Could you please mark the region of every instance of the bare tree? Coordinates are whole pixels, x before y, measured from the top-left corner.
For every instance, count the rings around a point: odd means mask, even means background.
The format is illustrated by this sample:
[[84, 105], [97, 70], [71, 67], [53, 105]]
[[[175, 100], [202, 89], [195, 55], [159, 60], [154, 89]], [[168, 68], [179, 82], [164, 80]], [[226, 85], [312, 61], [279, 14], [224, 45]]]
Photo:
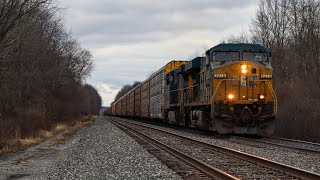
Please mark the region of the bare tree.
[[82, 115], [95, 114], [99, 111], [101, 104], [101, 98], [95, 89], [91, 86], [83, 84], [85, 79], [89, 76], [93, 68], [93, 60], [90, 51], [83, 49], [80, 45], [65, 29], [60, 18], [57, 15], [59, 8], [53, 6], [52, 0], [0, 0], [0, 46], [1, 50], [0, 55], [0, 128], [7, 131], [0, 131], [0, 142], [9, 138], [15, 135], [17, 130], [23, 136], [32, 135], [40, 129], [50, 128], [51, 125], [60, 121], [72, 120]]
[[275, 86], [280, 100], [279, 129], [278, 134], [285, 136], [316, 141], [320, 141], [320, 135], [317, 130], [320, 126], [316, 117], [318, 111], [315, 107], [320, 101], [320, 89], [319, 85], [320, 81], [319, 75], [320, 71], [320, 2], [315, 0], [284, 0], [280, 1], [276, 0], [265, 0], [260, 3], [258, 11], [251, 27], [252, 36], [254, 41], [265, 45], [271, 49], [273, 54], [272, 60], [272, 64], [274, 68]]
[[27, 18], [29, 17], [29, 18], [33, 16], [38, 12], [39, 8], [46, 8], [50, 6], [51, 2], [51, 0], [1, 0], [0, 3], [0, 20], [1, 24], [0, 29], [0, 43], [4, 40], [5, 36], [9, 33], [9, 31], [13, 29]]

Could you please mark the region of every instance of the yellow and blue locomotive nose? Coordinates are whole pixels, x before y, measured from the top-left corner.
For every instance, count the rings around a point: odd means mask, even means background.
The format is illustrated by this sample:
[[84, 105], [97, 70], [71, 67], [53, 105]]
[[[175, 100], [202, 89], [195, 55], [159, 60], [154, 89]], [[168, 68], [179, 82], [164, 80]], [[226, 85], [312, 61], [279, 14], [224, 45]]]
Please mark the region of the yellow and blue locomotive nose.
[[247, 104], [252, 104], [252, 102], [270, 101], [273, 100], [271, 94], [269, 87], [266, 83], [272, 84], [272, 70], [262, 67], [257, 63], [252, 62], [248, 61], [242, 61], [223, 67], [214, 70], [213, 73], [214, 80], [213, 85], [217, 92], [216, 93], [215, 100], [233, 101], [234, 103]]

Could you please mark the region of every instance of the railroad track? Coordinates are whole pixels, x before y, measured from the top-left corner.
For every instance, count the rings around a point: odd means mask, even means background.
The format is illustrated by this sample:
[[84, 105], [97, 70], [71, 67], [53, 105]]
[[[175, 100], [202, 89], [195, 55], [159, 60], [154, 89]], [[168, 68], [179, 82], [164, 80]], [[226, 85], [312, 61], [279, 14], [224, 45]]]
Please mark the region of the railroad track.
[[[262, 139], [257, 139], [240, 136], [234, 135], [236, 136], [230, 136], [232, 137], [237, 138], [234, 140], [229, 140], [229, 141], [240, 144], [245, 144], [251, 146], [250, 142], [254, 142], [264, 144], [281, 147], [295, 150], [307, 153], [319, 154], [320, 152], [320, 144], [316, 143], [297, 140], [273, 137], [262, 137]], [[229, 137], [229, 136], [225, 137], [223, 135], [211, 133], [212, 134], [208, 135], [208, 131], [204, 131], [193, 129], [188, 129], [194, 131], [198, 134], [204, 135], [207, 136], [213, 136], [216, 138], [220, 138], [220, 139]], [[142, 121], [138, 119], [136, 120], [138, 121], [149, 124], [159, 126], [164, 126], [169, 128], [182, 129], [187, 129], [184, 127], [176, 126], [172, 125], [143, 121]], [[242, 141], [237, 141], [237, 139], [241, 140], [244, 140]]]
[[212, 179], [233, 180], [237, 180], [239, 179], [229, 174], [207, 164], [199, 161], [181, 152], [162, 143], [139, 132], [129, 127], [111, 120], [111, 122], [129, 135], [145, 148], [151, 153], [160, 159], [172, 169], [176, 172], [184, 179]]
[[122, 121], [121, 119], [117, 119], [117, 124], [137, 132], [155, 140], [182, 153], [191, 157], [200, 162], [204, 163], [210, 167], [215, 167], [219, 171], [229, 175], [233, 178], [248, 179], [320, 179], [320, 175], [318, 174], [292, 167], [245, 153], [222, 147], [201, 142], [159, 129], [134, 123]]
[[[281, 138], [271, 137], [262, 137], [262, 139], [255, 139], [238, 136], [233, 136], [237, 139], [249, 142], [254, 142], [271, 145], [287, 148], [309, 153], [314, 153], [319, 154], [320, 152], [320, 144], [309, 142], [296, 140], [290, 139]], [[240, 143], [242, 142], [237, 142]]]
[[269, 142], [270, 143], [277, 144], [281, 144], [282, 146], [286, 146], [290, 148], [293, 148], [308, 151], [316, 153], [320, 153], [320, 144], [318, 143], [309, 142], [297, 140], [291, 139], [282, 138], [272, 137], [266, 137]]

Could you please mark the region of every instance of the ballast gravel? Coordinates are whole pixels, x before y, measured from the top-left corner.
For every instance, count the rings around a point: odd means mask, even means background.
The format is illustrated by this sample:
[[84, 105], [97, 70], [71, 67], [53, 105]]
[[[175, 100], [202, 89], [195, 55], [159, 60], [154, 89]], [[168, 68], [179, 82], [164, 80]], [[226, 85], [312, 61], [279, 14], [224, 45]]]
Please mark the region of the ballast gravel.
[[104, 118], [100, 117], [96, 123], [85, 133], [78, 143], [67, 151], [67, 155], [65, 159], [57, 164], [57, 168], [49, 177], [53, 179], [179, 179], [179, 176], [169, 169], [146, 151], [138, 144]]
[[[25, 152], [9, 155], [5, 157], [0, 157], [0, 179], [13, 179], [17, 178], [22, 179], [104, 179], [110, 180], [125, 179], [182, 179], [178, 175], [145, 150], [136, 142], [119, 129], [113, 125], [105, 118], [100, 116], [92, 126], [76, 135], [64, 144], [55, 147], [51, 149], [33, 150], [26, 155]], [[15, 163], [18, 159], [25, 156], [24, 162], [19, 164]], [[32, 151], [36, 152], [32, 155]]]
[[320, 174], [320, 154], [309, 153], [277, 146], [264, 144], [260, 143], [240, 140], [235, 137], [230, 137], [224, 138], [226, 137], [221, 138], [215, 136], [203, 135], [198, 131], [185, 128], [185, 129], [180, 128], [178, 129], [156, 125], [143, 123], [142, 122], [123, 119], [120, 119], [127, 121], [148, 126], [153, 127], [175, 133], [179, 135], [183, 136], [206, 143], [212, 144], [247, 153], [274, 161], [291, 166], [305, 170]]

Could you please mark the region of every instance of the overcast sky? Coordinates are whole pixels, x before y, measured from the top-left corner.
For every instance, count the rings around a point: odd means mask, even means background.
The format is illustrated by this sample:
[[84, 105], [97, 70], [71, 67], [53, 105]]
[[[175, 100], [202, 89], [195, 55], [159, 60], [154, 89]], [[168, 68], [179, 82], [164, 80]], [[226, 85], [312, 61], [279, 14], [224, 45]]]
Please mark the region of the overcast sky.
[[130, 84], [136, 81], [142, 81], [149, 75], [164, 65], [171, 60], [190, 60], [197, 56], [203, 55], [206, 50], [229, 38], [231, 36], [237, 36], [242, 32], [248, 31], [248, 27], [255, 15], [258, 5], [259, 0], [164, 0], [160, 1], [148, 0], [69, 0], [63, 2], [63, 6], [68, 8], [62, 14], [65, 20], [66, 28], [72, 31], [73, 36], [78, 39], [82, 46], [92, 52], [95, 64], [95, 68], [91, 76], [86, 82], [97, 88], [103, 100], [103, 105], [108, 106], [113, 100], [115, 95], [121, 87], [126, 84]]

